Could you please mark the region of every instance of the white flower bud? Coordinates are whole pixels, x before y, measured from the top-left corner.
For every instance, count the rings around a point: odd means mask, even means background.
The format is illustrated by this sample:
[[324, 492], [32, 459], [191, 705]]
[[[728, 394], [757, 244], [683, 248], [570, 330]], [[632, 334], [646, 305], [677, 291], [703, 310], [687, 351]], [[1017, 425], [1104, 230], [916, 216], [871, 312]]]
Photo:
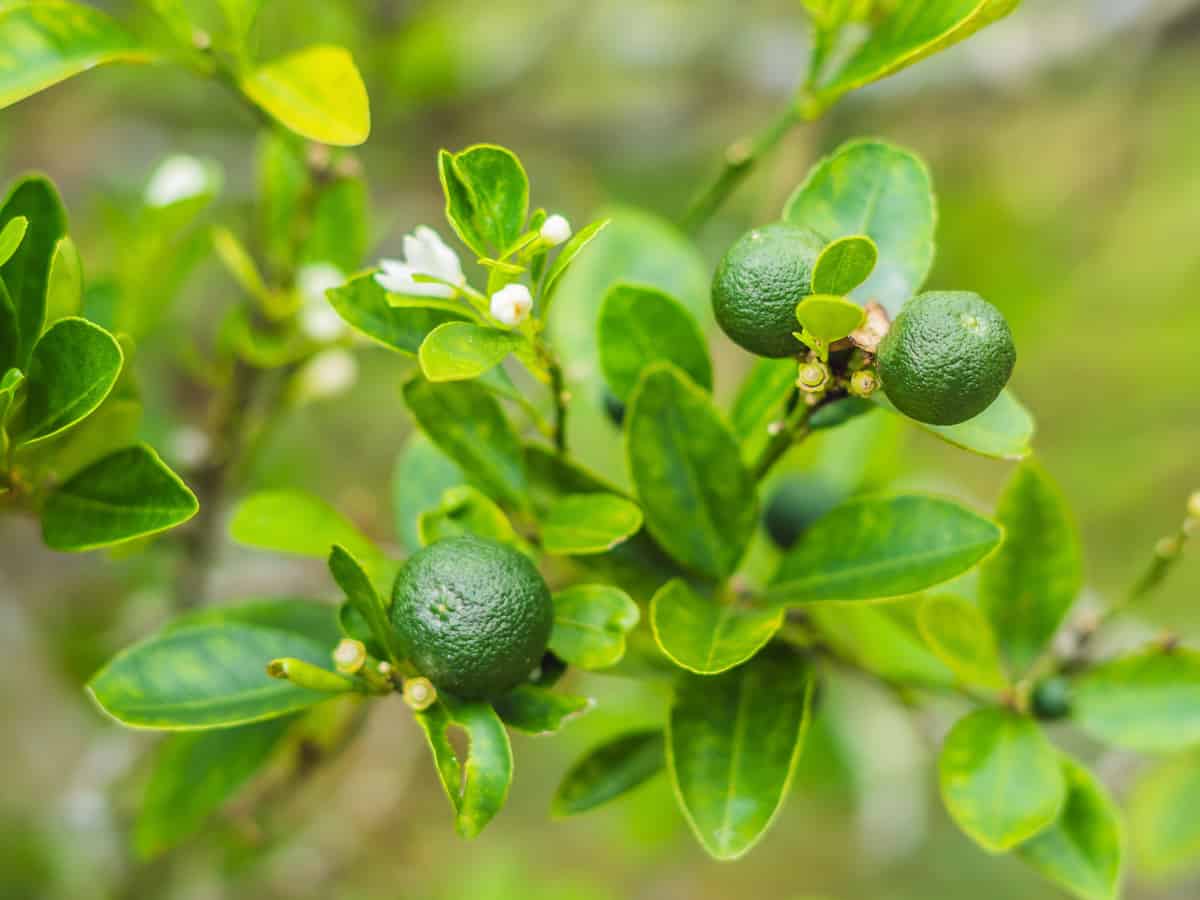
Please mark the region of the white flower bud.
[[338, 348], [324, 351], [316, 355], [299, 374], [300, 392], [305, 398], [313, 398], [334, 396], [350, 388], [356, 382], [358, 370], [357, 361], [349, 351]]
[[505, 325], [512, 327], [524, 321], [529, 315], [532, 309], [532, 297], [528, 288], [521, 284], [514, 283], [506, 286], [492, 295], [490, 303], [490, 312], [495, 319]]
[[205, 193], [211, 186], [210, 172], [202, 161], [194, 157], [186, 155], [176, 155], [167, 158], [156, 168], [145, 190], [145, 200], [148, 205], [155, 207], [163, 207], [185, 199]]
[[345, 276], [337, 267], [327, 263], [316, 263], [303, 266], [297, 274], [297, 287], [303, 302], [300, 312], [300, 327], [305, 334], [316, 341], [334, 341], [347, 331], [347, 325], [329, 304], [325, 296], [327, 290], [341, 286], [345, 281]]
[[542, 240], [551, 246], [556, 246], [568, 240], [572, 234], [572, 229], [568, 220], [561, 215], [555, 214], [548, 217], [542, 226], [539, 233]]
[[169, 439], [170, 454], [174, 461], [185, 468], [198, 468], [207, 458], [211, 449], [211, 443], [207, 434], [201, 429], [191, 425], [183, 425], [172, 432]]

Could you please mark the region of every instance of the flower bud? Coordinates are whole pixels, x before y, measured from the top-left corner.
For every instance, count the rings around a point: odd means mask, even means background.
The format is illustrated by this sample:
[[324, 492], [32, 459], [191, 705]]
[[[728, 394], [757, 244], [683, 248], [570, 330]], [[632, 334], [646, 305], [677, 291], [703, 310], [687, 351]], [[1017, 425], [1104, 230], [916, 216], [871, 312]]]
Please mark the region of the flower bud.
[[862, 369], [853, 373], [850, 379], [849, 392], [855, 396], [863, 398], [869, 397], [880, 387], [877, 375], [873, 369]]
[[332, 656], [335, 667], [338, 671], [344, 674], [353, 674], [359, 671], [366, 661], [367, 653], [365, 645], [360, 641], [350, 638], [343, 638], [334, 650]]
[[826, 365], [817, 360], [813, 360], [801, 364], [799, 368], [796, 383], [797, 387], [808, 393], [818, 393], [826, 389], [830, 380], [830, 371]]
[[542, 240], [550, 246], [556, 246], [565, 242], [572, 236], [572, 229], [568, 220], [561, 215], [555, 214], [548, 217], [541, 227], [539, 234]]
[[281, 658], [270, 661], [266, 670], [271, 677], [289, 681], [300, 687], [326, 693], [348, 693], [358, 690], [358, 686], [351, 680], [342, 675], [334, 673], [297, 658]]
[[437, 690], [428, 679], [423, 677], [416, 677], [405, 680], [403, 684], [403, 698], [406, 704], [415, 711], [419, 712], [429, 708], [437, 699]]
[[513, 283], [502, 288], [492, 295], [490, 302], [490, 314], [499, 322], [510, 327], [516, 326], [528, 318], [532, 308], [532, 297], [528, 288], [521, 284]]

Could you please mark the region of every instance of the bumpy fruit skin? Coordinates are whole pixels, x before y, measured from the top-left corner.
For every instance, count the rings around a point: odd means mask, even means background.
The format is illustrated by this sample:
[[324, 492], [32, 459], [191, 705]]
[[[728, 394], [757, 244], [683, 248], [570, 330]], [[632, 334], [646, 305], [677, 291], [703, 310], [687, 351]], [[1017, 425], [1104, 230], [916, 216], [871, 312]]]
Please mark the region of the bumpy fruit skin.
[[433, 543], [410, 558], [395, 579], [391, 617], [401, 650], [422, 674], [439, 689], [467, 699], [499, 696], [526, 679], [540, 662], [546, 650], [554, 620], [551, 593], [537, 569], [525, 555], [509, 547], [471, 536], [460, 536]]
[[970, 292], [930, 292], [913, 297], [894, 321], [878, 352], [878, 374], [887, 397], [901, 412], [918, 421], [945, 426], [965, 422], [982, 412], [995, 400], [1010, 378], [1016, 359], [1016, 350], [1009, 327], [1001, 312], [978, 295]]
[[798, 354], [805, 349], [792, 334], [800, 329], [795, 316], [796, 305], [812, 292], [813, 269], [826, 241], [812, 229], [787, 223], [775, 223], [747, 232], [730, 247], [716, 270], [712, 288], [712, 304], [717, 323], [733, 341], [748, 351], [764, 357], [779, 358]]

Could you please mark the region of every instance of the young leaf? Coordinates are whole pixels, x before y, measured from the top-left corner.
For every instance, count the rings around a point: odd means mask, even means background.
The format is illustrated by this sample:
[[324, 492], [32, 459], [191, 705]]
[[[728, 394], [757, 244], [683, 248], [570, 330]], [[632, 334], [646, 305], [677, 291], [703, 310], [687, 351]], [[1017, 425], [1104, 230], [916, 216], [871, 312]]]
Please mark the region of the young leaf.
[[375, 269], [355, 277], [341, 287], [327, 291], [327, 297], [332, 307], [344, 321], [357, 331], [391, 349], [415, 355], [428, 335], [439, 326], [450, 322], [467, 321], [470, 317], [466, 306], [458, 313], [442, 307], [394, 306], [389, 303], [387, 291], [375, 281]]
[[528, 342], [519, 332], [483, 326], [468, 322], [448, 322], [437, 327], [426, 336], [419, 349], [419, 359], [422, 371], [427, 379], [434, 382], [474, 379], [491, 369]]
[[655, 639], [664, 653], [680, 666], [698, 674], [707, 675], [717, 674], [739, 665], [754, 656], [770, 639], [782, 624], [784, 611], [780, 609], [753, 609], [700, 596], [681, 579], [674, 579], [658, 590], [652, 598], [650, 620]]
[[951, 815], [964, 832], [987, 851], [995, 853], [1008, 851], [1046, 829], [1060, 816], [1066, 795], [1066, 784], [1057, 752], [1034, 721], [1002, 708], [982, 708], [960, 719], [947, 736], [938, 762], [943, 801]]
[[555, 618], [549, 649], [565, 662], [586, 669], [603, 669], [619, 663], [625, 652], [626, 634], [636, 626], [640, 618], [639, 608], [626, 593], [613, 586], [584, 584], [571, 586], [554, 596]]
[[[458, 232], [460, 227], [456, 219], [466, 216], [469, 223], [468, 233], [482, 238], [487, 251], [480, 256], [497, 256], [513, 246], [522, 233], [528, 212], [529, 189], [528, 178], [516, 155], [504, 147], [480, 143], [451, 156], [450, 165], [458, 180], [459, 190], [456, 203], [451, 223]], [[464, 236], [464, 242], [478, 251]]]
[[733, 860], [745, 854], [766, 833], [786, 797], [802, 747], [809, 718], [814, 681], [807, 663], [799, 655], [761, 653], [747, 664], [717, 676], [687, 675], [678, 682], [666, 730], [667, 765], [682, 811], [702, 847], [717, 860]]
[[924, 598], [918, 595], [886, 603], [865, 604], [815, 604], [806, 609], [823, 641], [829, 644], [838, 655], [890, 682], [921, 687], [947, 688], [954, 684], [954, 674], [930, 649], [920, 633], [917, 620], [920, 606]]
[[1195, 870], [1200, 864], [1200, 816], [1195, 815], [1200, 806], [1200, 753], [1192, 752], [1163, 760], [1141, 775], [1133, 787], [1129, 801], [1130, 833], [1133, 848], [1139, 869], [1154, 878], [1171, 879]]
[[542, 314], [544, 318], [564, 274], [582, 251], [596, 236], [608, 226], [611, 220], [606, 218], [591, 223], [574, 234], [561, 249], [546, 274], [542, 295]]
[[660, 545], [680, 563], [700, 573], [718, 579], [735, 570], [757, 525], [755, 490], [751, 477], [741, 461], [736, 439], [722, 420], [708, 395], [670, 363], [657, 363], [645, 370], [631, 397], [626, 427], [627, 464], [644, 512], [647, 528]]
[[[504, 805], [512, 776], [512, 752], [507, 733], [493, 708], [483, 701], [468, 702], [442, 695], [437, 703], [416, 716], [433, 754], [441, 782], [456, 814], [456, 829], [463, 838], [475, 838]], [[468, 743], [465, 765], [460, 763], [447, 734], [450, 727], [459, 727], [466, 732]]]
[[794, 359], [763, 359], [756, 362], [739, 389], [730, 412], [731, 426], [742, 446], [742, 455], [747, 464], [758, 458], [770, 436], [769, 429], [772, 423], [782, 420], [788, 399], [796, 390], [797, 365]]
[[[1, 277], [0, 280], [0, 374], [7, 376], [9, 372], [20, 371], [16, 367], [20, 361], [21, 349], [18, 315], [11, 298]], [[4, 412], [7, 413], [8, 406], [6, 401]], [[0, 426], [4, 420], [0, 418]]]
[[643, 521], [642, 512], [635, 503], [612, 493], [587, 493], [567, 495], [557, 500], [542, 521], [542, 545], [545, 552], [557, 555], [581, 555], [605, 553], [629, 538], [641, 528]]
[[933, 595], [924, 599], [919, 608], [918, 621], [921, 634], [934, 652], [955, 674], [963, 683], [998, 690], [1004, 689], [1008, 684], [991, 625], [979, 608], [969, 601], [955, 595]]
[[543, 735], [557, 732], [569, 721], [587, 712], [593, 705], [592, 699], [561, 694], [530, 684], [523, 684], [492, 702], [493, 707], [502, 720], [511, 727], [530, 734]]
[[376, 644], [385, 650], [389, 659], [397, 664], [401, 658], [394, 648], [393, 633], [386, 604], [376, 591], [367, 574], [357, 560], [341, 546], [335, 545], [329, 554], [328, 566], [333, 577], [346, 596], [349, 603], [367, 624]]
[[800, 325], [813, 336], [828, 344], [846, 337], [862, 325], [866, 315], [863, 307], [843, 297], [821, 293], [814, 293], [803, 300], [796, 306], [796, 318]]
[[[25, 218], [29, 223], [22, 241], [0, 269], [0, 278], [7, 289], [16, 317], [18, 340], [17, 368], [25, 369], [35, 344], [43, 329], [46, 315], [46, 300], [51, 267], [58, 243], [67, 233], [67, 216], [57, 190], [51, 181], [43, 175], [31, 174], [14, 183], [0, 208], [0, 228], [19, 216]], [[30, 7], [0, 11], [0, 37], [3, 30], [3, 21], [10, 21], [19, 12], [30, 14]], [[0, 87], [5, 76], [0, 75]], [[6, 46], [0, 38], [0, 47]]]
[[1067, 791], [1065, 803], [1056, 823], [1016, 848], [1015, 854], [1052, 882], [1080, 900], [1115, 900], [1119, 895], [1124, 843], [1119, 813], [1103, 787], [1082, 765], [1062, 755], [1061, 764]]
[[1112, 745], [1149, 753], [1171, 752], [1200, 745], [1200, 652], [1176, 649], [1169, 652], [1153, 650], [1124, 657], [1089, 669], [1073, 681], [1072, 718], [1076, 725], [1096, 739]]
[[1054, 635], [1082, 587], [1081, 543], [1077, 530], [1064, 498], [1042, 468], [1030, 460], [1018, 467], [1000, 499], [995, 516], [1007, 533], [1004, 545], [980, 567], [980, 600], [1005, 654], [1017, 671], [1023, 671], [1037, 659]]
[[27, 373], [24, 424], [14, 437], [18, 445], [39, 442], [58, 434], [86, 417], [98, 408], [115, 384], [123, 364], [123, 353], [117, 341], [104, 329], [82, 318], [66, 318], [56, 323], [41, 336], [33, 349]]
[[182, 524], [191, 518], [199, 508], [196, 497], [177, 475], [167, 467], [152, 449], [144, 445], [136, 445], [109, 454], [78, 472], [48, 495], [41, 511], [42, 534], [47, 546], [60, 551], [81, 551], [99, 548], [158, 533]]
[[516, 532], [505, 513], [488, 497], [469, 485], [455, 485], [445, 490], [438, 505], [421, 513], [417, 523], [420, 545], [425, 546], [450, 537], [469, 534], [506, 544], [527, 553], [527, 545]]
[[1036, 425], [1030, 413], [1006, 388], [986, 410], [968, 421], [952, 426], [937, 426], [912, 420], [897, 411], [882, 391], [876, 391], [871, 397], [871, 401], [951, 444], [983, 456], [1007, 460], [1020, 460], [1032, 453], [1031, 445]]
[[409, 409], [422, 429], [444, 453], [457, 463], [470, 479], [496, 500], [524, 508], [526, 480], [520, 440], [497, 400], [482, 386], [474, 382], [449, 382], [437, 384], [418, 378], [409, 381], [404, 387], [404, 396]]
[[695, 320], [680, 303], [656, 288], [620, 283], [609, 289], [601, 307], [597, 328], [600, 364], [609, 387], [619, 399], [626, 400], [646, 367], [657, 361], [673, 362], [699, 386], [712, 391], [712, 369], [706, 343]]
[[865, 235], [849, 235], [835, 240], [825, 247], [818, 258], [812, 275], [812, 290], [813, 294], [846, 295], [863, 283], [871, 274], [878, 260], [879, 250], [873, 239]]
[[30, 221], [24, 216], [16, 216], [8, 220], [0, 231], [0, 268], [8, 261], [20, 246], [24, 238]]
[[78, 316], [82, 308], [84, 284], [82, 262], [77, 248], [74, 242], [69, 236], [64, 236], [58, 243], [51, 265], [47, 286], [46, 321], [48, 325], [68, 317]]
[[283, 716], [327, 699], [331, 695], [305, 688], [267, 674], [267, 663], [276, 658], [297, 658], [316, 666], [326, 666], [330, 649], [296, 633], [240, 624], [226, 623], [194, 626], [167, 631], [122, 651], [91, 679], [87, 689], [104, 711], [128, 727], [167, 730], [222, 728]]
[[551, 812], [554, 817], [561, 818], [585, 812], [612, 801], [639, 786], [662, 770], [665, 765], [665, 745], [663, 732], [656, 730], [627, 733], [612, 739], [594, 748], [573, 764], [560, 784], [552, 801]]
[[406, 446], [397, 459], [392, 478], [392, 504], [396, 533], [409, 551], [414, 552], [423, 546], [419, 533], [419, 520], [423, 512], [440, 504], [446, 489], [462, 484], [465, 479], [460, 468], [420, 431], [414, 431]]
[[140, 857], [150, 860], [200, 831], [210, 816], [216, 811], [265, 764], [280, 744], [294, 720], [287, 717], [238, 727], [172, 735], [159, 748], [134, 831], [134, 845]]
[[817, 164], [788, 200], [782, 219], [811, 228], [831, 240], [849, 236], [868, 236], [877, 246], [878, 260], [870, 277], [854, 291], [854, 298], [864, 302], [874, 298], [894, 317], [903, 305], [924, 283], [933, 261], [936, 214], [930, 174], [918, 157], [898, 147], [877, 141], [855, 141], [846, 144]]
[[0, 110], [94, 66], [114, 62], [147, 62], [151, 57], [108, 15], [88, 5], [62, 0], [43, 0], [43, 2], [10, 4], [0, 10], [0, 48], [4, 48], [3, 64], [0, 68]]
[[343, 48], [331, 46], [312, 46], [252, 69], [242, 79], [239, 85], [248, 98], [289, 129], [303, 137], [322, 143], [340, 146], [352, 146], [364, 143], [370, 132], [369, 102], [365, 86], [350, 54]]
[[951, 501], [921, 495], [903, 495], [889, 498], [868, 498], [849, 501], [820, 519], [804, 533], [784, 557], [767, 594], [770, 601], [790, 606], [817, 602], [875, 600], [912, 594], [949, 580], [973, 567], [999, 545], [1004, 532], [994, 523]]

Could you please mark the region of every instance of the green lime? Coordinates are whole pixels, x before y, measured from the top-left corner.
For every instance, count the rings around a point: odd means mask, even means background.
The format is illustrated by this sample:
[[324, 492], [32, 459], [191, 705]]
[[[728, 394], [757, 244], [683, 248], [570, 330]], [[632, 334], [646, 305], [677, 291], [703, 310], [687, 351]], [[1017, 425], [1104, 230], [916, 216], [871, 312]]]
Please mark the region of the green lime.
[[1070, 711], [1071, 688], [1068, 680], [1060, 676], [1052, 676], [1037, 683], [1032, 692], [1031, 703], [1034, 714], [1040, 718], [1050, 720], [1060, 719], [1069, 715]]
[[729, 248], [714, 274], [712, 297], [715, 318], [727, 335], [744, 349], [761, 356], [776, 358], [799, 354], [805, 349], [793, 335], [800, 328], [795, 315], [796, 304], [810, 294], [813, 269], [826, 242], [812, 229], [787, 223], [774, 223], [748, 232]]
[[527, 678], [541, 661], [549, 640], [554, 616], [551, 593], [536, 567], [525, 555], [505, 545], [471, 536], [458, 536], [433, 543], [410, 558], [398, 574], [394, 585], [391, 618], [403, 654], [438, 688], [467, 699], [501, 695]]
[[1012, 335], [1003, 314], [979, 295], [968, 292], [930, 292], [913, 297], [896, 318], [878, 350], [878, 368], [881, 384], [889, 400], [902, 412], [917, 421], [942, 426], [958, 424], [977, 416], [996, 399], [1011, 375], [1017, 357]]

